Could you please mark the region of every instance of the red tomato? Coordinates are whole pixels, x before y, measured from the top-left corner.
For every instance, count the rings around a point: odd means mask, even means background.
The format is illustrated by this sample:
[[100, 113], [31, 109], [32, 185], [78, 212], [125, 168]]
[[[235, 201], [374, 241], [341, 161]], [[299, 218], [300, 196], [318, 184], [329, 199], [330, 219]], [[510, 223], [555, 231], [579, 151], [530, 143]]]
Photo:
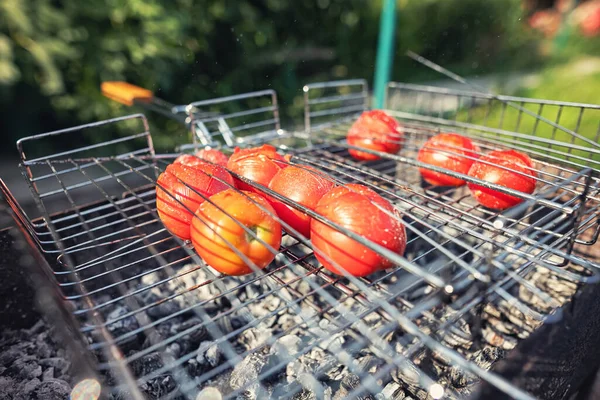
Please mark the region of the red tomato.
[[229, 157], [220, 151], [215, 149], [205, 149], [198, 151], [195, 155], [199, 158], [210, 162], [216, 164], [226, 167], [228, 162]]
[[[530, 194], [534, 191], [536, 184], [537, 173], [533, 170], [534, 166], [532, 160], [525, 154], [512, 150], [506, 150], [502, 151], [494, 151], [482, 157], [472, 165], [469, 171], [470, 176], [522, 192]], [[473, 183], [468, 183], [468, 186], [476, 200], [481, 204], [486, 207], [494, 209], [504, 209], [521, 203], [523, 199], [490, 189], [481, 186]], [[493, 165], [483, 163], [486, 162], [493, 164]]]
[[[356, 233], [367, 239], [380, 245], [400, 255], [404, 253], [406, 245], [406, 232], [397, 212], [389, 202], [365, 186], [356, 184], [350, 184], [334, 188], [319, 201], [316, 207], [315, 212], [335, 223]], [[389, 260], [340, 232], [313, 218], [311, 225], [311, 239], [317, 259], [329, 270], [337, 274], [342, 274], [329, 259], [333, 260], [353, 276], [365, 276], [376, 271], [390, 267], [392, 264]], [[392, 213], [396, 214], [396, 219], [380, 210], [375, 204]]]
[[174, 163], [178, 164], [182, 164], [190, 166], [194, 166], [208, 162], [209, 163], [216, 164], [225, 167], [227, 166], [228, 158], [227, 156], [218, 150], [214, 149], [204, 149], [199, 151], [194, 155], [184, 154], [180, 156], [175, 159]]
[[[418, 154], [418, 161], [435, 166], [464, 174], [468, 174], [469, 169], [475, 160], [464, 157], [478, 157], [479, 147], [474, 144], [471, 140], [463, 136], [453, 133], [443, 133], [435, 136], [426, 141]], [[464, 180], [424, 168], [418, 168], [421, 174], [425, 180], [432, 185], [441, 186], [461, 186], [466, 183]]]
[[[274, 175], [282, 169], [288, 166], [286, 158], [276, 152], [276, 148], [270, 145], [262, 145], [261, 147], [242, 149], [236, 148], [227, 163], [227, 168], [233, 172], [250, 180], [266, 186], [268, 186]], [[259, 191], [238, 179], [235, 181], [240, 189], [257, 192]]]
[[170, 164], [164, 172], [160, 174], [157, 181], [156, 196], [156, 202], [158, 215], [165, 226], [171, 233], [185, 240], [190, 239], [190, 225], [193, 213], [204, 200], [200, 193], [207, 197], [229, 188], [226, 184], [215, 178], [218, 178], [232, 185], [234, 184], [233, 177], [221, 166], [204, 163], [196, 166], [189, 166], [181, 164]]
[[[347, 138], [348, 144], [366, 149], [378, 151], [391, 154], [397, 153], [402, 147], [403, 135], [400, 124], [393, 118], [381, 110], [365, 111], [361, 115], [348, 131]], [[361, 160], [378, 160], [380, 157], [373, 154], [353, 149], [349, 149], [350, 155], [356, 159]]]
[[[308, 166], [291, 166], [281, 170], [274, 176], [269, 185], [270, 189], [290, 199], [313, 211], [319, 200], [334, 187], [334, 182], [320, 171]], [[310, 223], [311, 219], [308, 215], [269, 196], [269, 200], [280, 218], [305, 237], [310, 238]]]
[[[244, 275], [254, 271], [229, 245], [231, 245], [255, 264], [256, 268], [263, 269], [274, 259], [275, 254], [255, 238], [258, 237], [278, 251], [281, 241], [281, 225], [274, 217], [275, 211], [263, 197], [255, 193], [231, 189], [223, 191], [212, 196], [198, 208], [191, 226], [191, 238], [195, 249], [207, 264], [224, 274], [231, 275]], [[236, 221], [249, 228], [254, 234], [250, 235]], [[257, 206], [252, 200], [259, 204], [272, 214], [267, 213]]]
[[181, 164], [186, 166], [193, 167], [200, 165], [207, 164], [205, 161], [193, 155], [188, 154], [184, 154], [179, 156], [173, 161], [173, 164]]

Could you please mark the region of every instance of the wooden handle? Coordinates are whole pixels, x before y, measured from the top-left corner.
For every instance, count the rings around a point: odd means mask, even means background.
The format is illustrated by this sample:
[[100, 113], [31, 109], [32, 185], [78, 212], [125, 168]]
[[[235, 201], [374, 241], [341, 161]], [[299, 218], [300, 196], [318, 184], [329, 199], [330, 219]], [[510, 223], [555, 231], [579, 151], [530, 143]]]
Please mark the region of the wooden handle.
[[135, 100], [143, 100], [148, 101], [153, 98], [153, 93], [149, 90], [125, 82], [117, 81], [111, 81], [101, 83], [101, 90], [103, 95], [113, 100], [131, 107]]

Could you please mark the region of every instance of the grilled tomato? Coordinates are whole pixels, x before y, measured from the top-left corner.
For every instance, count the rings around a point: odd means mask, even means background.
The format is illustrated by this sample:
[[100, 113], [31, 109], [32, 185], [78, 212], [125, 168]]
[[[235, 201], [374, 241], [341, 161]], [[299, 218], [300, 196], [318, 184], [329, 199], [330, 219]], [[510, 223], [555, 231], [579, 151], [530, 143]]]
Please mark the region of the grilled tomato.
[[207, 197], [229, 188], [225, 182], [234, 185], [233, 177], [222, 167], [206, 163], [191, 166], [178, 163], [167, 166], [164, 172], [160, 174], [157, 181], [156, 198], [157, 212], [162, 222], [169, 231], [182, 239], [186, 240], [190, 238], [190, 225], [193, 214], [204, 199], [199, 193]]
[[[453, 133], [443, 133], [435, 136], [426, 141], [418, 153], [418, 161], [434, 166], [460, 173], [467, 175], [471, 165], [476, 161], [471, 158], [477, 158], [480, 150], [469, 138]], [[432, 185], [441, 186], [461, 186], [466, 183], [464, 180], [424, 168], [418, 168], [425, 181]]]
[[[320, 199], [329, 191], [334, 187], [334, 182], [323, 173], [309, 166], [290, 166], [276, 173], [269, 185], [270, 189], [288, 198], [313, 211]], [[269, 196], [272, 205], [280, 218], [305, 237], [310, 237], [310, 223], [311, 219], [308, 215]]]
[[[364, 111], [351, 127], [347, 135], [347, 140], [348, 144], [362, 148], [392, 154], [399, 152], [402, 147], [403, 135], [400, 124], [392, 117], [380, 110]], [[349, 149], [350, 155], [356, 159], [370, 161], [379, 159], [380, 157], [376, 155], [358, 150], [353, 149]]]
[[[534, 170], [534, 165], [531, 159], [525, 154], [512, 150], [506, 150], [502, 151], [493, 151], [487, 155], [483, 156], [471, 166], [468, 175], [488, 182], [529, 194], [533, 193], [535, 189], [537, 174]], [[523, 199], [513, 196], [469, 182], [468, 186], [476, 200], [482, 205], [489, 208], [502, 210], [521, 203]]]
[[[320, 199], [314, 211], [329, 220], [355, 233], [400, 255], [404, 253], [406, 245], [406, 233], [405, 228], [397, 212], [389, 202], [367, 187], [357, 184], [350, 184], [334, 188]], [[360, 277], [391, 266], [393, 264], [389, 260], [351, 238], [320, 221], [313, 219], [311, 223], [311, 240], [317, 259], [329, 270], [337, 274], [342, 274], [332, 261], [338, 264], [347, 271], [350, 275]], [[377, 205], [396, 216], [391, 216], [380, 209]]]
[[[260, 147], [241, 149], [236, 147], [227, 164], [227, 168], [233, 172], [248, 179], [267, 187], [274, 175], [282, 169], [288, 166], [286, 158], [278, 153], [275, 147], [270, 145], [265, 144]], [[236, 178], [236, 182], [240, 189], [251, 191], [258, 192], [255, 188], [247, 184]]]
[[[191, 225], [191, 237], [194, 248], [206, 263], [223, 274], [232, 275], [244, 275], [254, 271], [239, 254], [243, 254], [249, 260], [254, 263], [256, 268], [263, 269], [274, 259], [275, 254], [256, 238], [258, 238], [278, 251], [281, 241], [281, 224], [274, 218], [275, 212], [265, 198], [256, 193], [229, 189], [211, 196], [209, 200], [201, 204], [196, 213]], [[265, 208], [269, 213], [258, 207], [256, 202]], [[249, 233], [242, 226], [249, 228]]]
[[187, 165], [192, 166], [198, 165], [206, 162], [219, 165], [225, 167], [227, 167], [228, 157], [220, 151], [215, 149], [204, 149], [195, 153], [195, 155], [184, 154], [180, 156], [175, 159], [174, 163]]

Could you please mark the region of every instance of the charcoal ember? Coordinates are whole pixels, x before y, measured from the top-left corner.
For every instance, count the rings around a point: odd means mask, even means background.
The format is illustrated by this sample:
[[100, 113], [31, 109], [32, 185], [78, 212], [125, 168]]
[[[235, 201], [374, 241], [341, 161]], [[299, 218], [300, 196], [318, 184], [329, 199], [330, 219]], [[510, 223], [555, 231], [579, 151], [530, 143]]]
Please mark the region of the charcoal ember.
[[[25, 383], [22, 387], [21, 391], [23, 395], [30, 398], [33, 397], [32, 394], [41, 382], [39, 379], [35, 378], [31, 380], [26, 382]], [[0, 392], [0, 393], [4, 393], [5, 392]]]
[[485, 369], [490, 369], [493, 364], [498, 360], [504, 358], [505, 352], [503, 349], [497, 347], [487, 346], [481, 350], [477, 352], [473, 360], [480, 368]]
[[173, 343], [169, 345], [168, 345], [165, 351], [166, 353], [174, 358], [178, 358], [182, 353], [181, 350], [181, 346], [177, 343]]
[[416, 386], [419, 384], [420, 376], [419, 372], [416, 367], [411, 364], [406, 364], [401, 368], [395, 369], [392, 373], [392, 378], [395, 382], [399, 383], [403, 383]]
[[325, 353], [319, 364], [315, 370], [314, 375], [319, 379], [324, 379], [333, 381], [341, 379], [344, 368], [333, 354]]
[[281, 315], [278, 319], [276, 323], [280, 328], [283, 331], [288, 331], [292, 329], [293, 327], [297, 326], [298, 322], [294, 316], [286, 313], [286, 314]]
[[289, 362], [293, 360], [295, 355], [299, 352], [302, 341], [298, 336], [294, 335], [285, 335], [276, 340], [271, 346], [270, 350], [270, 354], [276, 358], [280, 362]]
[[383, 389], [381, 393], [376, 395], [375, 398], [378, 400], [403, 400], [406, 395], [400, 384], [396, 382], [389, 382]]
[[208, 332], [201, 319], [197, 316], [193, 316], [184, 322], [172, 325], [169, 330], [169, 335], [173, 336], [183, 332], [189, 332], [177, 341], [181, 345], [183, 353], [188, 353], [192, 348], [197, 348], [200, 342], [209, 337]]
[[42, 377], [45, 382], [45, 380], [54, 379], [54, 376], [55, 372], [53, 367], [51, 367], [43, 371]]
[[152, 307], [148, 308], [146, 312], [151, 318], [158, 319], [174, 314], [181, 310], [180, 305], [173, 299], [166, 301], [162, 301], [163, 297], [158, 296], [155, 292], [149, 292], [143, 299], [144, 304], [149, 305], [154, 304]]
[[24, 356], [25, 354], [23, 351], [18, 348], [14, 347], [11, 347], [7, 349], [0, 353], [0, 364], [6, 367], [10, 366], [14, 361]]
[[150, 379], [140, 386], [140, 389], [148, 394], [153, 398], [159, 399], [171, 392], [177, 387], [176, 383], [174, 379], [169, 375], [162, 375], [155, 378]]
[[[122, 306], [117, 306], [113, 311], [108, 314], [107, 319], [107, 327], [109, 331], [115, 336], [120, 336], [139, 328], [139, 325], [136, 319], [133, 315], [125, 317], [121, 319], [120, 318], [125, 315], [129, 313], [128, 309]], [[111, 321], [117, 320], [118, 318], [119, 320], [111, 323]]]
[[501, 348], [505, 350], [510, 350], [517, 346], [518, 340], [512, 336], [502, 335], [498, 333], [490, 326], [486, 326], [482, 331], [483, 339], [492, 346]]
[[447, 377], [451, 383], [455, 388], [464, 388], [473, 385], [478, 382], [478, 378], [474, 375], [457, 366], [451, 366], [447, 373]]
[[246, 324], [244, 318], [236, 316], [225, 315], [217, 320], [217, 325], [222, 334], [227, 334], [232, 332], [238, 329]]
[[42, 382], [36, 386], [32, 393], [32, 398], [42, 399], [47, 400], [65, 400], [69, 399], [69, 395], [71, 391], [70, 385], [65, 381], [57, 379], [53, 379], [51, 380], [47, 380]]
[[256, 395], [258, 388], [258, 377], [261, 371], [266, 364], [268, 355], [264, 350], [260, 352], [252, 353], [247, 356], [239, 363], [235, 366], [231, 374], [230, 381], [230, 385], [232, 389], [237, 390], [244, 388], [244, 392], [250, 392], [249, 395]]
[[239, 344], [243, 346], [247, 350], [251, 350], [256, 348], [266, 343], [273, 336], [272, 329], [264, 326], [258, 325], [257, 327], [253, 327], [245, 330], [239, 335], [238, 340]]
[[200, 364], [206, 366], [215, 367], [224, 359], [223, 352], [220, 345], [212, 341], [205, 341], [200, 344], [197, 352], [196, 361]]
[[205, 269], [192, 264], [182, 266], [181, 271], [193, 271], [173, 279], [152, 289], [159, 297], [165, 294], [183, 293], [173, 299], [181, 308], [185, 308], [194, 306], [203, 301], [210, 300], [222, 293], [214, 282], [208, 283], [210, 279]]
[[7, 370], [8, 375], [19, 378], [25, 380], [30, 380], [36, 378], [42, 377], [42, 368], [37, 361], [28, 357], [24, 357], [14, 361], [11, 365]]
[[200, 376], [204, 371], [203, 365], [199, 363], [194, 359], [189, 359], [185, 365], [186, 370], [191, 377]]
[[318, 348], [313, 348], [307, 353], [303, 354], [289, 363], [287, 364], [286, 373], [288, 377], [288, 380], [292, 380], [302, 374], [308, 374], [321, 376], [330, 372], [329, 364], [338, 364], [333, 359], [329, 357], [329, 354]]
[[61, 374], [65, 374], [70, 367], [70, 363], [65, 359], [61, 357], [53, 357], [39, 360], [39, 364], [44, 367], [51, 368], [55, 368], [53, 369]]
[[[361, 388], [361, 380], [359, 376], [352, 373], [348, 373], [341, 381], [340, 387], [333, 397], [333, 400], [339, 400], [349, 398], [350, 393], [357, 389]], [[359, 395], [353, 398], [363, 400], [373, 400], [374, 398], [371, 394], [364, 394]]]
[[160, 354], [155, 352], [144, 356], [135, 360], [130, 364], [133, 372], [135, 375], [140, 377], [149, 374], [162, 367], [163, 365]]
[[38, 334], [35, 341], [35, 352], [38, 357], [45, 358], [50, 357], [52, 353], [52, 348], [48, 343], [49, 337], [48, 339], [49, 332], [45, 331]]
[[292, 396], [291, 399], [296, 400], [317, 400], [317, 395], [312, 391], [306, 388], [303, 388], [302, 390]]

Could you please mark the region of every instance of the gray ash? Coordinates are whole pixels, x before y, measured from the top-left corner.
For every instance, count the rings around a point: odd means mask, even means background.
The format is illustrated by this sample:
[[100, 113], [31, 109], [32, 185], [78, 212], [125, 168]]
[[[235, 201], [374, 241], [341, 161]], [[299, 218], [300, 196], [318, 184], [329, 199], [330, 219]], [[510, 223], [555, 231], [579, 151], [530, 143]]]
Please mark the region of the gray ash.
[[[129, 263], [129, 267], [121, 271], [121, 278], [133, 278], [95, 295], [94, 303], [107, 305], [99, 308], [99, 312], [110, 322], [107, 327], [128, 357], [143, 351], [148, 354], [129, 363], [136, 379], [152, 374], [172, 360], [184, 357], [179, 370], [173, 369], [145, 381], [141, 388], [148, 399], [157, 399], [165, 394], [179, 399], [178, 389], [184, 373], [197, 382], [196, 389], [187, 397], [208, 400], [231, 396], [241, 399], [295, 398], [300, 399], [341, 399], [354, 392], [359, 399], [422, 399], [428, 394], [419, 387], [418, 375], [409, 369], [390, 368], [390, 358], [406, 352], [415, 343], [415, 339], [390, 322], [382, 312], [363, 313], [373, 304], [351, 296], [346, 298], [344, 291], [360, 292], [349, 280], [338, 278], [337, 288], [309, 267], [291, 263], [285, 256], [278, 256], [274, 264], [266, 270], [272, 277], [258, 279], [256, 274], [239, 277], [217, 277], [207, 267], [194, 264], [185, 250], [176, 247], [173, 239], [167, 234], [156, 238], [155, 250], [164, 255], [170, 267], [144, 274], [157, 266], [143, 261], [152, 254], [145, 249], [143, 254], [124, 254], [112, 268]], [[447, 304], [470, 292], [466, 289], [414, 320], [423, 330], [486, 370], [539, 325], [505, 302], [498, 301], [477, 308], [454, 323], [455, 330], [438, 331], [434, 329], [457, 312]], [[422, 349], [411, 354], [410, 360], [431, 378], [467, 396], [477, 383], [477, 378], [454, 366], [441, 355]], [[405, 256], [431, 271], [440, 270], [449, 277], [459, 269], [446, 254], [432, 250], [432, 245], [421, 237], [410, 242]], [[528, 278], [535, 281], [538, 287], [563, 303], [571, 298], [577, 287], [545, 269], [532, 271]], [[381, 280], [375, 290], [380, 294], [396, 293], [415, 280], [399, 268], [392, 271], [382, 271], [370, 276], [370, 280]], [[60, 364], [31, 364], [24, 358], [18, 373], [27, 375], [31, 386], [51, 375], [60, 380]], [[411, 305], [435, 294], [430, 286], [418, 284], [390, 304], [399, 311], [407, 312]], [[368, 331], [381, 338], [392, 350], [384, 352], [366, 343], [357, 323], [351, 321], [358, 315]], [[308, 263], [315, 262], [309, 249], [286, 236], [283, 243], [290, 253]], [[540, 299], [517, 285], [511, 293], [536, 309], [544, 310]], [[454, 243], [448, 243], [443, 245], [451, 254], [461, 254], [465, 250]], [[363, 386], [368, 375], [381, 393], [371, 393]], [[107, 286], [108, 281], [95, 278], [87, 289], [96, 289]], [[445, 226], [443, 231], [452, 238], [461, 232], [455, 227]], [[461, 239], [472, 246], [479, 242], [473, 237], [462, 235]], [[495, 251], [488, 243], [478, 247], [483, 254]], [[446, 239], [439, 234], [429, 236], [435, 243], [445, 243]], [[134, 301], [109, 303], [118, 296], [130, 297]], [[128, 316], [135, 303], [146, 310]], [[163, 228], [159, 223], [151, 223], [147, 229]], [[112, 399], [127, 398], [127, 393], [118, 393]], [[141, 327], [145, 329], [134, 337], [130, 333]], [[332, 310], [331, 298], [341, 303]], [[232, 355], [240, 355], [235, 363], [229, 361]], [[89, 277], [100, 271], [84, 271]], [[470, 254], [465, 263], [476, 261]], [[150, 349], [166, 340], [168, 344]], [[425, 232], [425, 226], [413, 226]], [[84, 305], [73, 303], [80, 310]], [[148, 321], [152, 329], [144, 328]]]

